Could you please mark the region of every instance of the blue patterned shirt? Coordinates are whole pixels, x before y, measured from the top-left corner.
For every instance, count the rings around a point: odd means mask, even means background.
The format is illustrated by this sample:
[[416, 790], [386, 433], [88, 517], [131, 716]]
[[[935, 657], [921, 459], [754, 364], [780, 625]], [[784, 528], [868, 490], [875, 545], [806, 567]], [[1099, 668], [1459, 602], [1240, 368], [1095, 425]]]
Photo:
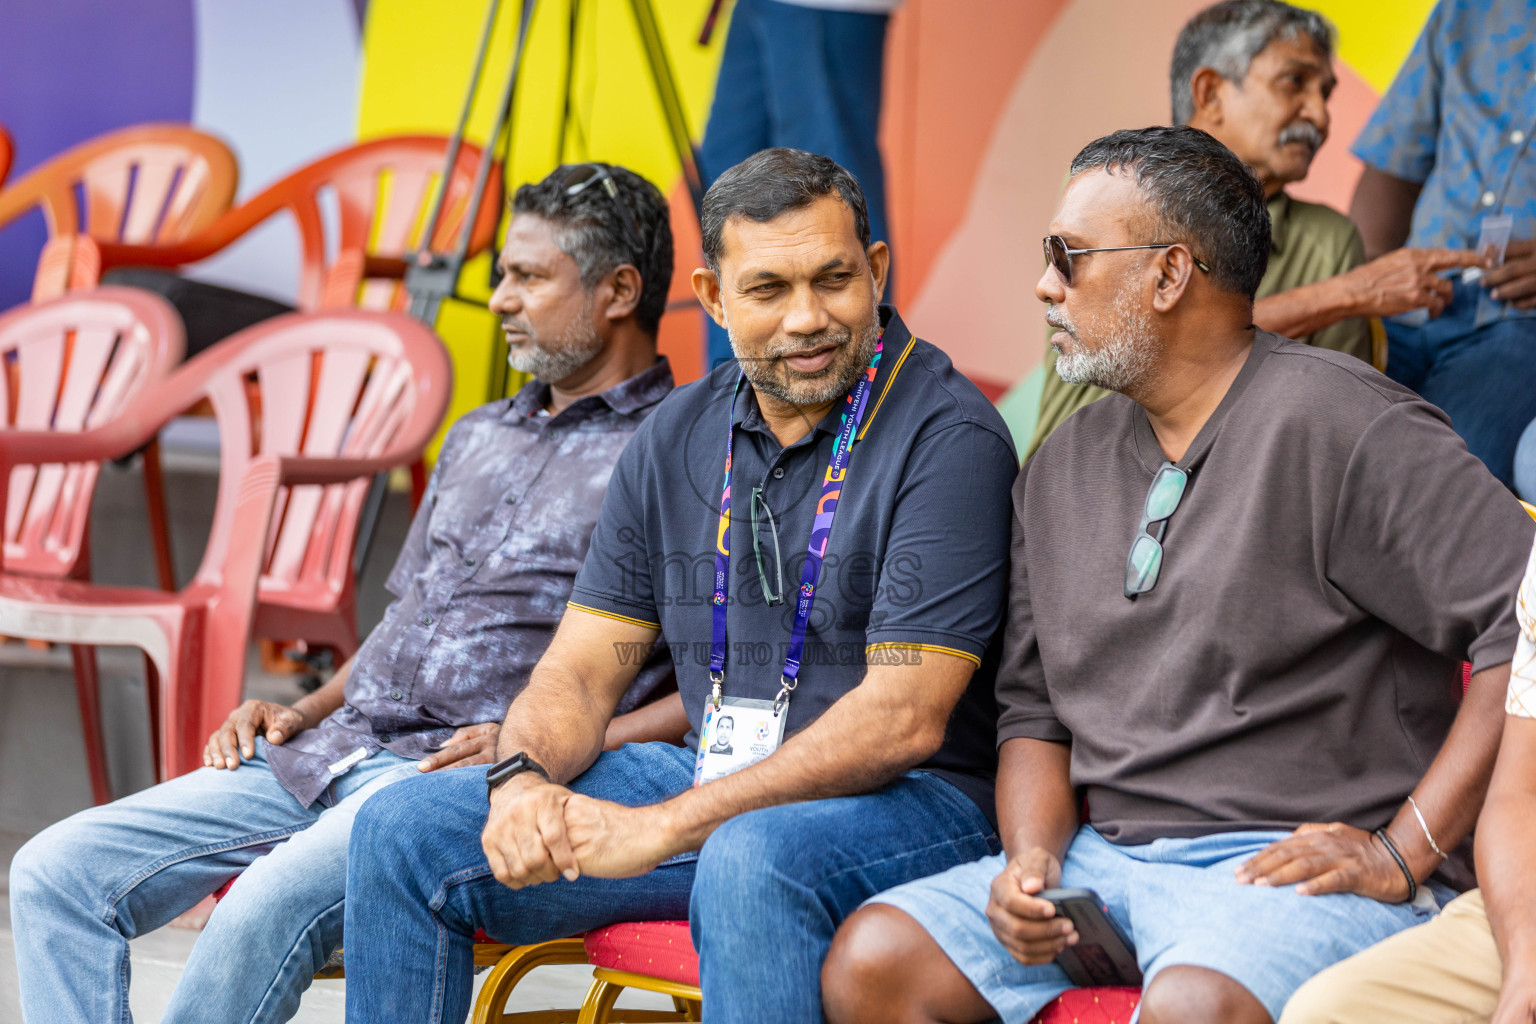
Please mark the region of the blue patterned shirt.
[[[1530, 141], [1536, 130], [1536, 0], [1440, 0], [1402, 68], [1354, 145], [1352, 152], [1368, 165], [1399, 178], [1424, 185], [1415, 208], [1408, 245], [1474, 248], [1485, 215], [1511, 213], [1514, 239], [1536, 238], [1536, 149]], [[1490, 300], [1481, 305], [1494, 315], [1480, 315], [1479, 321], [1523, 314]]]
[[[664, 360], [603, 394], [581, 399], [551, 418], [541, 412], [549, 399], [549, 385], [531, 380], [515, 397], [478, 408], [462, 417], [448, 433], [427, 492], [386, 585], [396, 598], [355, 656], [345, 688], [345, 704], [319, 725], [266, 752], [276, 779], [307, 807], [355, 763], [383, 748], [414, 759], [436, 750], [458, 727], [500, 720], [550, 642], [585, 556], [611, 472], [632, 435], [674, 386], [669, 364]], [[663, 656], [647, 662], [618, 708], [624, 713], [656, 693], [672, 676], [671, 660]]]

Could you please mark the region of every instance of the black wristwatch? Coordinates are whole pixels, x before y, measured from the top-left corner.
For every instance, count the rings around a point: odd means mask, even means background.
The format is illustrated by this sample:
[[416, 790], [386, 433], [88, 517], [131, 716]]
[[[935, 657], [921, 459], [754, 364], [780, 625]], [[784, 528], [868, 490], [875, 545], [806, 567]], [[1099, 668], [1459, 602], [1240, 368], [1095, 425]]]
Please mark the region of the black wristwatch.
[[498, 762], [489, 769], [486, 780], [488, 795], [500, 785], [515, 776], [524, 772], [534, 771], [547, 781], [551, 781], [547, 771], [524, 752], [519, 752]]

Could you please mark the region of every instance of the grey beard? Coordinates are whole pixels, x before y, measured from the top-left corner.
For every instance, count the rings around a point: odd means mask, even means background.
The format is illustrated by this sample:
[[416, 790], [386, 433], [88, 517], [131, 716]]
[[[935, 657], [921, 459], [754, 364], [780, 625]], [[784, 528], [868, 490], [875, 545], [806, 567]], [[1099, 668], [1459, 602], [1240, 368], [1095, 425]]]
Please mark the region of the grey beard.
[[879, 317], [878, 309], [858, 338], [847, 344], [836, 354], [834, 363], [816, 379], [795, 381], [787, 368], [783, 377], [776, 373], [776, 359], [780, 356], [816, 346], [804, 345], [771, 354], [765, 359], [743, 359], [736, 337], [727, 324], [727, 332], [741, 368], [755, 390], [784, 403], [797, 406], [813, 406], [836, 400], [849, 392], [872, 358], [879, 336]]
[[[1061, 352], [1056, 363], [1057, 374], [1065, 383], [1088, 385], [1122, 393], [1142, 386], [1153, 377], [1161, 345], [1150, 316], [1136, 305], [1127, 288], [1117, 294], [1112, 307], [1113, 323], [1107, 330], [1093, 332], [1105, 339], [1098, 349], [1086, 349], [1079, 343], [1076, 352]], [[1056, 306], [1047, 316], [1048, 321], [1068, 332], [1076, 341], [1077, 329]]]
[[529, 342], [508, 354], [508, 362], [511, 367], [547, 383], [558, 383], [583, 367], [601, 352], [604, 343], [584, 310], [582, 316], [575, 322], [550, 346], [535, 334], [529, 332]]

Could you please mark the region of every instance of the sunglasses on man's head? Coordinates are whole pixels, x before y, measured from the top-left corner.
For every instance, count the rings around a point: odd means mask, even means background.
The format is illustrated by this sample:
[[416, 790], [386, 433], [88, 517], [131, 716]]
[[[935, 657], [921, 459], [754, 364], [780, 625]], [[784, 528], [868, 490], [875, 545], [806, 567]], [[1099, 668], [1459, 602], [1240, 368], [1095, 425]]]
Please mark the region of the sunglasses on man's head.
[[612, 174], [607, 168], [597, 164], [587, 163], [573, 166], [563, 178], [564, 193], [569, 197], [576, 197], [592, 186], [599, 186], [601, 191], [608, 196], [620, 214], [620, 226], [635, 258], [640, 259], [647, 252], [639, 233], [640, 223], [622, 197]]
[[[1073, 256], [1101, 252], [1169, 248], [1183, 243], [1157, 243], [1145, 245], [1072, 249], [1061, 236], [1053, 235], [1043, 238], [1043, 247], [1047, 264], [1054, 268], [1065, 284], [1070, 286], [1072, 282], [1071, 260]], [[1201, 270], [1209, 274], [1211, 268], [1199, 258], [1194, 258], [1194, 263]]]

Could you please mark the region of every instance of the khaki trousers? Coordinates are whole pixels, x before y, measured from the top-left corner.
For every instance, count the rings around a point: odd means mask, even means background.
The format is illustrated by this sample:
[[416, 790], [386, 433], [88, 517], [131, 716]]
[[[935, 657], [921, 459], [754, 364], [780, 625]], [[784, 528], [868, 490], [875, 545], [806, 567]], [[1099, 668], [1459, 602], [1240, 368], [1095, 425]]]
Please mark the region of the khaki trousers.
[[1480, 891], [1474, 890], [1452, 901], [1434, 920], [1402, 932], [1323, 971], [1300, 988], [1286, 1006], [1279, 1024], [1471, 1024], [1489, 1021], [1496, 1006], [1502, 979], [1502, 966]]

